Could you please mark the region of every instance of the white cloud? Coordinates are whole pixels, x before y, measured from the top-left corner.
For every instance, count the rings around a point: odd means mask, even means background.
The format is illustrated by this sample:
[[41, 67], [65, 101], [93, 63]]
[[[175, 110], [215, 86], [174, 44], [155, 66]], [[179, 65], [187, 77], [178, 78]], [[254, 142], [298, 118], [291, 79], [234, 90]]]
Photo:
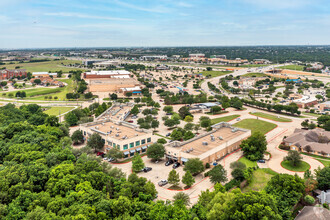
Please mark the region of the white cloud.
[[49, 16], [66, 17], [72, 17], [81, 18], [94, 19], [109, 20], [126, 21], [130, 21], [133, 19], [121, 18], [117, 17], [101, 16], [92, 15], [79, 13], [67, 12], [56, 12], [52, 13], [46, 13], [43, 15]]
[[160, 5], [155, 7], [142, 7], [132, 4], [117, 0], [115, 0], [114, 3], [116, 3], [118, 5], [128, 8], [136, 10], [149, 12], [160, 13], [167, 13], [171, 10], [168, 8]]
[[291, 9], [304, 7], [311, 4], [312, 4], [319, 0], [243, 0], [244, 2], [255, 5], [256, 7], [260, 7], [270, 9]]

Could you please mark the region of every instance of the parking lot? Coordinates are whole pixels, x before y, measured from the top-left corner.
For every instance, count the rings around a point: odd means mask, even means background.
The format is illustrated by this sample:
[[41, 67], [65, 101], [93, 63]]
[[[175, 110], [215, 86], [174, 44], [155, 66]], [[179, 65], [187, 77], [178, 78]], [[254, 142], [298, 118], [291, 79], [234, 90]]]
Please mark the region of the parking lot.
[[[163, 179], [167, 180], [169, 172], [173, 169], [172, 166], [173, 164], [169, 166], [165, 166], [165, 160], [162, 160], [157, 163], [152, 162], [150, 159], [145, 156], [142, 158], [144, 162], [146, 167], [150, 167], [153, 169], [147, 173], [143, 172], [138, 173], [138, 176], [147, 178], [149, 180], [154, 184], [158, 193], [158, 199], [165, 200], [172, 200], [174, 195], [180, 191], [168, 189], [172, 184], [168, 184], [162, 187], [158, 186], [158, 182]], [[199, 195], [201, 191], [205, 191], [207, 189], [212, 189], [213, 185], [208, 178], [204, 178], [203, 174], [198, 174], [200, 175], [195, 176], [195, 184], [189, 189], [182, 191], [190, 196], [191, 203], [196, 203]], [[112, 166], [120, 168], [124, 172], [128, 175], [132, 173], [131, 167], [133, 163], [129, 162], [124, 164], [112, 164]], [[176, 169], [180, 176], [180, 182], [179, 185], [183, 190], [185, 185], [181, 181], [181, 180], [185, 172], [182, 165]]]

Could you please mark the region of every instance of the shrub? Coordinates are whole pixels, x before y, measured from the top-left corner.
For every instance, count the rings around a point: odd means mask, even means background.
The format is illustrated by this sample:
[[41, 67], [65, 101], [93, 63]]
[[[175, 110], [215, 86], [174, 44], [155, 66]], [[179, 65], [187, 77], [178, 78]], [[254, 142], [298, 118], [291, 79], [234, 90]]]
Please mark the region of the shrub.
[[309, 205], [311, 205], [315, 203], [315, 199], [311, 196], [307, 195], [304, 197], [304, 201]]
[[232, 180], [225, 184], [225, 188], [227, 192], [228, 191], [233, 188], [236, 187], [238, 187], [240, 185], [240, 181], [233, 179]]
[[206, 169], [210, 168], [210, 164], [208, 163], [206, 163], [205, 166]]
[[327, 209], [329, 209], [329, 204], [325, 203], [323, 203], [322, 206]]

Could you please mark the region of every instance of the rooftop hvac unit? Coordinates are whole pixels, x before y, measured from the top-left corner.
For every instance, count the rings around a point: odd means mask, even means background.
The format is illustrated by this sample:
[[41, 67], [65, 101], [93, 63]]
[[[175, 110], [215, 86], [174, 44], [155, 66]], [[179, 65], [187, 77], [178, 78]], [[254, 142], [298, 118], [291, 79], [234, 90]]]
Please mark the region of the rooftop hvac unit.
[[223, 137], [221, 136], [218, 137], [220, 138], [218, 139], [223, 140]]
[[114, 136], [118, 137], [120, 135], [118, 133]]
[[104, 126], [104, 123], [102, 123], [102, 126]]
[[208, 143], [206, 142], [202, 142], [202, 145], [208, 145]]
[[138, 134], [135, 134], [135, 136], [138, 136]]
[[111, 126], [111, 128], [114, 128], [114, 126]]
[[117, 126], [116, 130], [118, 131], [119, 129]]
[[211, 141], [215, 141], [214, 135], [210, 135], [211, 139]]
[[100, 127], [96, 126], [95, 129], [98, 129]]

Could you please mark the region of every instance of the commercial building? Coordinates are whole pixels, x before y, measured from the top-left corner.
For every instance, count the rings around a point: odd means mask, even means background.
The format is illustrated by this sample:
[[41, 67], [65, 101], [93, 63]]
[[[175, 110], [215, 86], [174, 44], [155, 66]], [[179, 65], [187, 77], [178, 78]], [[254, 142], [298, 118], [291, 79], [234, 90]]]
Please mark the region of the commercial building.
[[153, 55], [149, 56], [143, 56], [139, 58], [142, 60], [148, 61], [157, 60], [167, 60], [168, 56], [167, 58], [167, 55]]
[[85, 72], [83, 75], [84, 78], [87, 79], [105, 78], [130, 78], [130, 72], [125, 70], [112, 70], [108, 71], [97, 71]]
[[52, 76], [53, 77], [57, 77], [57, 73], [42, 72], [33, 72], [32, 75], [33, 77], [38, 78], [48, 77]]
[[322, 207], [310, 206], [304, 206], [303, 208], [295, 218], [295, 220], [323, 220], [330, 219], [330, 211], [327, 209]]
[[24, 69], [16, 69], [12, 70], [8, 69], [2, 69], [4, 70], [0, 70], [0, 80], [5, 80], [18, 77], [26, 77], [27, 75], [27, 71]]
[[115, 66], [115, 67], [119, 65], [119, 62], [118, 61], [108, 60], [109, 61], [105, 61], [93, 63], [93, 66], [100, 68], [105, 68], [113, 66]]
[[155, 141], [151, 130], [140, 129], [135, 125], [122, 121], [117, 121], [110, 119], [106, 119], [79, 125], [80, 129], [87, 141], [93, 133], [98, 133], [102, 138], [105, 144], [105, 146], [103, 150], [105, 153], [112, 148], [115, 148], [123, 152], [125, 158], [131, 157], [138, 153], [140, 154], [146, 152], [147, 148]]
[[81, 62], [83, 63], [82, 64], [86, 66], [88, 66], [92, 65], [97, 62], [100, 62], [102, 60], [85, 60]]
[[265, 59], [254, 59], [253, 62], [255, 64], [271, 64], [271, 62], [269, 60]]
[[226, 55], [211, 55], [210, 58], [218, 58], [227, 59]]
[[321, 103], [319, 104], [319, 108], [321, 112], [328, 111], [330, 111], [330, 101], [326, 101], [328, 102]]
[[316, 155], [320, 155], [330, 157], [330, 132], [320, 128], [318, 128], [311, 130], [295, 129], [294, 133], [286, 138], [284, 140], [285, 145], [290, 147], [290, 150], [300, 151], [302, 152], [306, 152], [306, 146], [310, 146], [312, 152], [309, 152]]
[[205, 56], [206, 55], [202, 53], [198, 53], [196, 54], [189, 54], [189, 57], [194, 58], [198, 58], [196, 57], [200, 58], [204, 58]]
[[193, 158], [199, 158], [205, 164], [207, 163], [212, 164], [219, 160], [223, 158], [230, 153], [238, 149], [242, 141], [248, 138], [251, 134], [251, 130], [244, 129], [232, 127], [229, 123], [222, 122], [212, 126], [213, 130], [204, 134], [183, 142], [176, 141], [169, 143], [165, 145], [166, 151], [166, 158], [174, 160], [180, 163], [184, 163]]
[[318, 102], [316, 98], [309, 96], [298, 96], [302, 98], [294, 99], [291, 97], [290, 96], [292, 102], [296, 103], [299, 108], [311, 107], [318, 104]]

